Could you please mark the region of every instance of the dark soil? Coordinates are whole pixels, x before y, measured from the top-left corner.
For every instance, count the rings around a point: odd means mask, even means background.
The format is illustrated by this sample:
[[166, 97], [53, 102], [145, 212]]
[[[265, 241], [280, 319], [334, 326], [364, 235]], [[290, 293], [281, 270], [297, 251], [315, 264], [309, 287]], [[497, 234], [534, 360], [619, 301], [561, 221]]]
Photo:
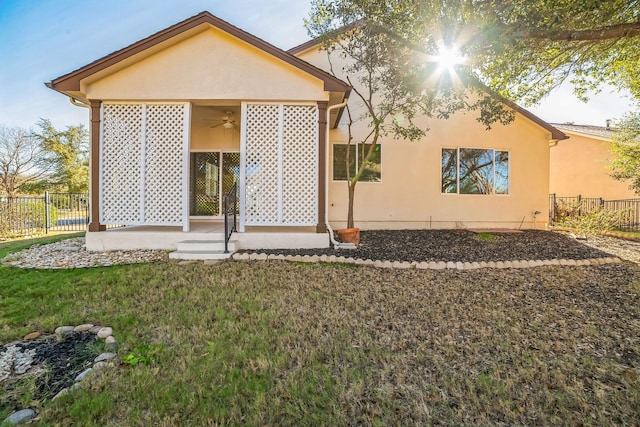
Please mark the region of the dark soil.
[[37, 350], [31, 366], [24, 374], [10, 376], [2, 385], [0, 397], [0, 411], [8, 409], [12, 411], [22, 409], [20, 399], [24, 398], [24, 389], [28, 388], [32, 394], [31, 401], [50, 400], [60, 391], [73, 385], [77, 375], [92, 366], [94, 358], [99, 354], [99, 349], [96, 345], [96, 335], [89, 332], [72, 332], [61, 336], [55, 335], [49, 335], [26, 341], [0, 345], [0, 353], [5, 352], [8, 346], [15, 345], [24, 351], [33, 349]]
[[525, 230], [519, 233], [487, 233], [479, 234], [466, 230], [362, 230], [361, 235], [361, 242], [357, 249], [337, 251], [333, 248], [319, 249], [302, 249], [294, 250], [284, 249], [249, 251], [271, 254], [298, 255], [342, 255], [348, 257], [365, 259], [414, 262], [433, 261], [476, 262], [530, 260], [566, 259], [578, 260], [613, 256], [611, 254], [589, 247], [566, 235], [555, 232], [534, 230]]

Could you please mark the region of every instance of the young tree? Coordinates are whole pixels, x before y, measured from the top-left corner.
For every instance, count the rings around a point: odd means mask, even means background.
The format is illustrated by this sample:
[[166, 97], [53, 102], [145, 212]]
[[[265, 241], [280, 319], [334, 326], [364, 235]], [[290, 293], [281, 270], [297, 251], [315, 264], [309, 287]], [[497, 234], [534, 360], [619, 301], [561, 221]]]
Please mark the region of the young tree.
[[31, 132], [17, 127], [10, 128], [5, 126], [0, 126], [0, 190], [9, 198], [15, 197], [29, 185], [45, 179], [50, 175], [50, 165], [43, 161], [45, 154], [38, 140], [34, 138]]
[[73, 126], [67, 126], [66, 130], [61, 131], [56, 129], [48, 119], [41, 119], [37, 124], [41, 131], [34, 135], [40, 143], [44, 154], [43, 160], [53, 172], [48, 181], [47, 189], [76, 193], [84, 193], [88, 191], [89, 179], [89, 151], [88, 132], [83, 125]]
[[613, 171], [612, 175], [615, 179], [622, 180], [630, 180], [630, 188], [634, 190], [636, 194], [640, 194], [640, 113], [629, 113], [617, 124], [621, 130], [613, 137], [612, 152], [615, 157], [611, 162], [610, 166]]
[[[466, 84], [459, 84], [458, 79], [468, 77], [463, 75], [455, 77], [443, 71], [437, 60], [430, 60], [403, 40], [393, 37], [386, 31], [382, 31], [377, 23], [364, 18], [370, 13], [369, 6], [376, 7], [365, 2], [336, 1], [317, 0], [312, 2], [312, 11], [305, 24], [310, 34], [320, 40], [328, 56], [332, 74], [347, 81], [352, 87], [357, 102], [350, 102], [346, 109], [348, 121], [348, 135], [344, 160], [348, 193], [347, 229], [354, 227], [354, 204], [356, 187], [383, 136], [414, 141], [424, 136], [427, 130], [423, 122], [421, 127], [413, 120], [417, 117], [448, 117], [455, 112], [462, 109], [479, 111], [478, 120], [488, 127], [494, 122], [509, 123], [513, 118], [513, 114], [500, 100], [490, 94], [475, 80], [467, 78]], [[356, 143], [359, 166], [354, 168], [351, 145]], [[364, 134], [360, 131], [354, 142], [354, 127], [362, 128], [364, 123], [368, 129]], [[354, 105], [363, 110], [363, 114], [353, 112]], [[340, 58], [341, 67], [334, 66], [336, 57]]]

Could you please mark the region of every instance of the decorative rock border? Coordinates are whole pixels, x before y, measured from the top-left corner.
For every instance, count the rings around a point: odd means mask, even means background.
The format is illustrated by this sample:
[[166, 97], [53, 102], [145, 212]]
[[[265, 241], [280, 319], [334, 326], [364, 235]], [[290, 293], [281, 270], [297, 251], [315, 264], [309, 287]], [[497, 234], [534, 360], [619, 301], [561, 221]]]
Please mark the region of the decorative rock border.
[[284, 260], [293, 262], [314, 263], [339, 263], [369, 266], [380, 268], [438, 270], [450, 269], [461, 270], [469, 270], [485, 268], [531, 268], [543, 266], [581, 266], [611, 264], [623, 262], [619, 257], [594, 258], [578, 260], [568, 259], [534, 260], [530, 260], [475, 262], [447, 262], [441, 261], [417, 262], [373, 260], [332, 255], [290, 255], [258, 253], [233, 253], [232, 260], [247, 261]]
[[[93, 373], [106, 367], [110, 361], [117, 356], [116, 351], [118, 347], [117, 342], [113, 336], [113, 331], [111, 327], [104, 327], [99, 325], [89, 324], [83, 324], [75, 326], [61, 326], [56, 328], [54, 332], [57, 335], [62, 335], [74, 332], [84, 332], [88, 331], [95, 335], [99, 339], [105, 340], [106, 349], [110, 351], [98, 355], [94, 360], [93, 365], [76, 376], [74, 383], [71, 387], [60, 390], [51, 400], [55, 400], [80, 386], [82, 380]], [[16, 411], [0, 422], [0, 426], [21, 424], [30, 421], [37, 416], [36, 410], [31, 408], [28, 408]], [[41, 332], [33, 332], [26, 335], [22, 340], [31, 340], [42, 336]]]

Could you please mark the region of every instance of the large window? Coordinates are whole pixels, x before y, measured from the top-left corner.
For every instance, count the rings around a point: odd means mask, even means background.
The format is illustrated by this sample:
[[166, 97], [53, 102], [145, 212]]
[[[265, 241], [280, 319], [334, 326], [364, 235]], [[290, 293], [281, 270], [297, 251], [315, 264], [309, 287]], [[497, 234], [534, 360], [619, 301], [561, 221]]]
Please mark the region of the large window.
[[365, 182], [377, 182], [381, 181], [381, 145], [377, 144], [371, 155], [364, 161], [366, 155], [372, 144], [354, 144], [350, 145], [344, 144], [333, 144], [333, 180], [347, 180], [346, 158], [347, 148], [348, 146], [350, 151], [349, 176], [353, 177], [360, 166], [364, 162], [365, 166], [360, 181]]
[[509, 194], [509, 152], [490, 149], [452, 148], [454, 149], [444, 148], [442, 152], [442, 192], [457, 194]]

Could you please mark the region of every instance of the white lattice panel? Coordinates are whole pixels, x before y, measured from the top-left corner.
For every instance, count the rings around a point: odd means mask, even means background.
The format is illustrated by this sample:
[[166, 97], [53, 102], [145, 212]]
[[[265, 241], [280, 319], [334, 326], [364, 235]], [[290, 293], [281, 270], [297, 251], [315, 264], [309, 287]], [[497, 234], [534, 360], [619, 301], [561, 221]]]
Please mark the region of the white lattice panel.
[[182, 196], [183, 186], [182, 162], [184, 130], [184, 106], [180, 104], [149, 104], [146, 110], [145, 153], [144, 222], [148, 224], [178, 225], [182, 224], [183, 212]]
[[103, 124], [101, 157], [102, 184], [101, 211], [100, 222], [106, 224], [135, 224], [141, 222], [141, 184], [142, 176], [141, 163], [143, 146], [142, 140], [143, 106], [138, 104], [133, 105], [117, 104], [103, 105]]
[[317, 189], [317, 166], [318, 158], [317, 129], [318, 123], [317, 110], [316, 106], [284, 106], [282, 149], [282, 225], [316, 225], [318, 200]]
[[245, 225], [317, 225], [317, 184], [318, 174], [317, 165], [318, 159], [317, 132], [318, 120], [316, 106], [294, 105], [271, 105], [249, 104], [246, 111], [246, 154]]
[[246, 123], [246, 185], [245, 224], [250, 225], [274, 225], [279, 223], [279, 168], [280, 122], [279, 118], [280, 107], [276, 105], [262, 105], [252, 104], [247, 106]]

